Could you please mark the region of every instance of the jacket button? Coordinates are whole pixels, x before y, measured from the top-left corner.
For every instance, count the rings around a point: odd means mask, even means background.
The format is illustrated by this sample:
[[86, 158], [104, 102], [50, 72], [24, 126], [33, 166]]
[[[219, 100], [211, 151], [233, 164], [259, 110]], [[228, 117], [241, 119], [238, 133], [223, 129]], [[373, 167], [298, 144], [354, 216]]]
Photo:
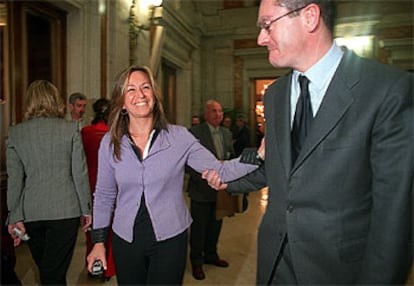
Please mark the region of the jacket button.
[[287, 208], [287, 212], [291, 213], [292, 211], [293, 213], [293, 209], [294, 209], [292, 205], [289, 205]]

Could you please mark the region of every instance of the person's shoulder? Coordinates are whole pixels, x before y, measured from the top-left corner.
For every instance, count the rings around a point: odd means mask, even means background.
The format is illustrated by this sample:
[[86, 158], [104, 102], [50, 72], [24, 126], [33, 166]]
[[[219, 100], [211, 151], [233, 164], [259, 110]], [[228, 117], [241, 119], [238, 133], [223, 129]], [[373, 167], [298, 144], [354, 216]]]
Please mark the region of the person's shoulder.
[[56, 128], [56, 126], [74, 126], [63, 118], [53, 117], [36, 117], [25, 121], [24, 121], [14, 126], [15, 127], [22, 129], [27, 128], [32, 128], [36, 126], [49, 127], [49, 126], [52, 128]]
[[269, 85], [266, 91], [266, 93], [272, 90], [281, 88], [285, 88], [285, 87], [290, 81], [292, 74], [292, 70], [289, 70], [288, 72], [283, 75], [279, 77], [271, 83]]
[[185, 136], [189, 134], [189, 132], [187, 128], [183, 126], [179, 125], [169, 124], [166, 131], [170, 136]]
[[382, 78], [391, 80], [393, 78], [408, 76], [412, 75], [408, 72], [391, 65], [383, 63], [373, 59], [362, 57], [347, 49], [344, 54], [344, 58], [343, 62], [344, 68], [348, 68], [349, 71], [350, 69], [354, 75], [357, 70], [363, 76], [368, 77], [373, 76], [378, 77], [378, 79]]
[[73, 132], [80, 132], [81, 128], [77, 121], [69, 121], [63, 118], [49, 118], [48, 121], [50, 125], [53, 125], [58, 126], [63, 129], [69, 130]]
[[22, 129], [24, 134], [24, 129], [25, 131], [28, 127], [28, 122], [30, 121], [24, 121], [19, 123], [18, 123], [9, 127], [8, 134], [9, 139], [15, 137], [13, 136], [18, 136], [19, 133], [22, 133]]
[[109, 142], [111, 139], [111, 134], [109, 131], [106, 133], [105, 134], [102, 138], [102, 141]]
[[95, 125], [88, 125], [84, 127], [81, 130], [82, 134], [87, 133], [91, 133], [95, 132], [96, 128]]
[[200, 124], [192, 127], [189, 131], [196, 137], [200, 139], [200, 138], [204, 138], [205, 136], [209, 136], [210, 132], [207, 122], [204, 122]]
[[207, 130], [208, 130], [208, 126], [207, 122], [204, 122], [198, 125], [192, 126], [190, 129], [191, 132], [203, 132]]
[[228, 136], [232, 136], [232, 133], [229, 129], [222, 126], [220, 126], [220, 130]]

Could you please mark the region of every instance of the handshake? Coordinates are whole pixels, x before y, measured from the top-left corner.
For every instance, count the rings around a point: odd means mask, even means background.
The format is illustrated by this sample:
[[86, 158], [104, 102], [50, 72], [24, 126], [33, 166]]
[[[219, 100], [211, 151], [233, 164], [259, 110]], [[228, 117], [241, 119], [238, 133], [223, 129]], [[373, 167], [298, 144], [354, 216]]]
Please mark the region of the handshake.
[[[265, 153], [264, 144], [264, 140], [262, 140], [262, 143], [259, 149], [253, 148], [245, 148], [242, 152], [240, 159], [240, 163], [251, 164], [261, 166], [264, 162], [264, 151]], [[207, 181], [210, 187], [218, 191], [227, 189], [228, 184], [222, 182], [220, 177], [215, 170], [205, 170], [202, 174], [202, 178]]]

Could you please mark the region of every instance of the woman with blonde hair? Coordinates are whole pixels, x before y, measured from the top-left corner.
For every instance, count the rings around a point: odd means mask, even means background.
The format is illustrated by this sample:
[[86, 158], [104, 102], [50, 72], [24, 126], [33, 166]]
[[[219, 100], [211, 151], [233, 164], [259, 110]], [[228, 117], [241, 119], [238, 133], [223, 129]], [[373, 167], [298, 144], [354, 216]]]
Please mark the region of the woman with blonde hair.
[[106, 270], [105, 242], [110, 224], [113, 216], [112, 228], [113, 232], [112, 247], [119, 285], [149, 285], [153, 284], [172, 285], [182, 284], [187, 254], [187, 230], [192, 221], [183, 196], [183, 183], [186, 164], [199, 172], [207, 170], [217, 170], [225, 181], [233, 180], [255, 170], [256, 166], [241, 163], [236, 159], [222, 163], [215, 158], [185, 127], [169, 124], [165, 118], [159, 92], [152, 73], [147, 67], [137, 67], [133, 66], [126, 69], [117, 77], [113, 91], [109, 120], [110, 132], [105, 135], [101, 142], [98, 161], [98, 174], [94, 199], [92, 240], [95, 244], [88, 258], [88, 270], [92, 271], [93, 263], [100, 260]]
[[45, 80], [36, 80], [30, 84], [26, 92], [24, 121], [10, 128], [7, 144], [6, 159], [8, 178], [7, 199], [8, 213], [8, 230], [14, 241], [14, 245], [18, 246], [22, 239], [18, 234], [23, 235], [27, 234], [29, 238], [27, 242], [33, 258], [39, 270], [40, 284], [66, 285], [66, 275], [73, 253], [80, 223], [85, 231], [91, 224], [90, 208], [91, 200], [88, 176], [82, 141], [77, 123], [64, 120], [65, 108], [57, 88], [51, 83]]

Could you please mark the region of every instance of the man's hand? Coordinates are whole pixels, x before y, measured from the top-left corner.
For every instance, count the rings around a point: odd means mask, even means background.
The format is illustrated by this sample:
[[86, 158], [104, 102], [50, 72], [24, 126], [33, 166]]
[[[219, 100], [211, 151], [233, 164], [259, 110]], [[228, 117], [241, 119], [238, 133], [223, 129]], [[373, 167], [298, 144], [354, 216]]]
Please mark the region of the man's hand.
[[215, 170], [205, 170], [202, 174], [202, 178], [208, 181], [209, 186], [218, 191], [227, 189], [228, 184], [224, 183], [221, 182], [221, 179], [218, 174]]
[[258, 155], [261, 159], [263, 162], [265, 159], [265, 142], [264, 138], [262, 138], [260, 147], [259, 147], [257, 151]]

